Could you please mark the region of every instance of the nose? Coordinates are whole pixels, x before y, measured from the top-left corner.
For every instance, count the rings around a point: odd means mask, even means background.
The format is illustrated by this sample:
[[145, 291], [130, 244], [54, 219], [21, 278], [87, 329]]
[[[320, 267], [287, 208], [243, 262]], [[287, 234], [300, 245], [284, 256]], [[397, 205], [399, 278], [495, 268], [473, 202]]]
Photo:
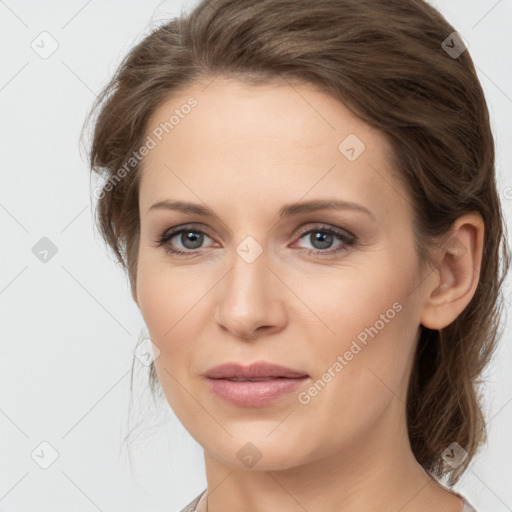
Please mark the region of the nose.
[[286, 287], [283, 283], [283, 277], [278, 277], [275, 270], [271, 269], [264, 250], [261, 255], [250, 263], [246, 261], [235, 252], [231, 269], [218, 285], [217, 294], [217, 301], [214, 318], [215, 322], [223, 330], [238, 338], [245, 340], [254, 340], [264, 335], [276, 334], [286, 327], [287, 315], [285, 304], [286, 292]]

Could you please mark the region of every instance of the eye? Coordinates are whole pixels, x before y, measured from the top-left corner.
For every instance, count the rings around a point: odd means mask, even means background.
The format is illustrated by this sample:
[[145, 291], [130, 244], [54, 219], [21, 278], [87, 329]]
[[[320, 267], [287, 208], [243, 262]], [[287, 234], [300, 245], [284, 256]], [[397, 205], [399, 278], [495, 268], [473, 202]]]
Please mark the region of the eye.
[[[357, 245], [357, 237], [343, 230], [320, 224], [312, 227], [300, 235], [299, 240], [305, 239], [314, 246], [311, 248], [302, 248], [300, 251], [315, 255], [330, 255], [342, 252], [347, 250], [351, 247]], [[204, 230], [197, 228], [193, 225], [187, 225], [164, 232], [156, 241], [156, 247], [164, 246], [167, 253], [180, 257], [185, 256], [193, 256], [201, 253], [205, 239], [211, 239]], [[333, 250], [331, 247], [337, 238], [341, 242]]]
[[[158, 246], [165, 246], [165, 250], [169, 253], [179, 256], [189, 256], [197, 253], [204, 242], [205, 238], [210, 238], [203, 230], [196, 228], [192, 225], [188, 225], [164, 233], [156, 242]], [[176, 243], [181, 244], [182, 248], [178, 245], [176, 250]], [[177, 240], [172, 243], [173, 239]]]
[[[302, 249], [302, 252], [306, 252], [307, 254], [322, 255], [330, 255], [348, 250], [348, 248], [357, 245], [357, 238], [353, 235], [345, 231], [323, 225], [317, 225], [302, 233], [299, 239], [300, 240], [304, 239], [313, 245], [313, 248], [309, 249], [309, 248]], [[331, 247], [334, 242], [336, 238], [342, 242], [333, 249]]]

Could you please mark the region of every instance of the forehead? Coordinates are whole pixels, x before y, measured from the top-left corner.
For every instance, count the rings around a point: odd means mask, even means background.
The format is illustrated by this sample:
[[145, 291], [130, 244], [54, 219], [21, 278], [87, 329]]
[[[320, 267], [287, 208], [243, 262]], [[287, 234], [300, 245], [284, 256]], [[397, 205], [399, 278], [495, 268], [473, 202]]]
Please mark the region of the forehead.
[[281, 203], [297, 201], [306, 195], [311, 199], [327, 194], [340, 195], [340, 199], [352, 200], [356, 197], [362, 203], [371, 204], [374, 209], [400, 199], [404, 193], [391, 175], [390, 147], [384, 135], [364, 122], [339, 102], [308, 84], [290, 86], [286, 83], [258, 85], [249, 85], [233, 79], [217, 78], [213, 82], [196, 84], [175, 95], [155, 110], [147, 125], [147, 134], [155, 141], [155, 146], [144, 159], [140, 189], [141, 211], [147, 209], [154, 200], [165, 199], [165, 193], [196, 201], [203, 194], [211, 198], [229, 197], [251, 208], [250, 200], [259, 197], [261, 202], [256, 207], [279, 198]]

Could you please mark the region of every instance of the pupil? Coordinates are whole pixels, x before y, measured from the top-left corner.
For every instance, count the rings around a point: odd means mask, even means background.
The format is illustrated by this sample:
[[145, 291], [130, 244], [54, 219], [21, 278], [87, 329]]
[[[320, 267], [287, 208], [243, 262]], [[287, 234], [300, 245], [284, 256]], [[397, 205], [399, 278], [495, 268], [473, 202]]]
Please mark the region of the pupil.
[[320, 242], [320, 247], [316, 248], [323, 249], [324, 249], [328, 247], [332, 242], [333, 235], [332, 234], [316, 232], [318, 233], [312, 235], [314, 238], [313, 243], [314, 247], [316, 243]]
[[[203, 235], [195, 232], [186, 232], [182, 233], [182, 240], [181, 240], [184, 246], [189, 249], [195, 249], [201, 246], [203, 239]], [[192, 242], [192, 247], [188, 246], [187, 243], [190, 243], [188, 242]]]

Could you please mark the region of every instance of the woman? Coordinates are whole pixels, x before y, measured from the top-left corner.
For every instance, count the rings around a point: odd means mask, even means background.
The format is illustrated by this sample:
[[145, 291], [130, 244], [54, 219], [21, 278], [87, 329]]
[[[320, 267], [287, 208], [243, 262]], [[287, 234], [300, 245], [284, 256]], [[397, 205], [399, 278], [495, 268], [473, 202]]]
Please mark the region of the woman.
[[485, 428], [476, 383], [497, 342], [500, 313], [500, 288], [509, 265], [494, 169], [494, 145], [485, 98], [464, 41], [436, 10], [421, 0], [209, 0], [152, 32], [130, 51], [92, 109], [97, 112], [90, 156], [91, 168], [107, 178], [98, 196], [98, 222], [102, 234], [128, 272], [133, 298], [141, 311], [155, 350], [149, 377], [153, 389], [158, 382], [178, 419], [203, 448], [208, 488], [183, 509], [189, 511], [259, 510], [430, 511], [457, 512], [474, 510], [466, 499], [438, 481], [445, 477], [451, 486], [461, 476], [484, 439]]

